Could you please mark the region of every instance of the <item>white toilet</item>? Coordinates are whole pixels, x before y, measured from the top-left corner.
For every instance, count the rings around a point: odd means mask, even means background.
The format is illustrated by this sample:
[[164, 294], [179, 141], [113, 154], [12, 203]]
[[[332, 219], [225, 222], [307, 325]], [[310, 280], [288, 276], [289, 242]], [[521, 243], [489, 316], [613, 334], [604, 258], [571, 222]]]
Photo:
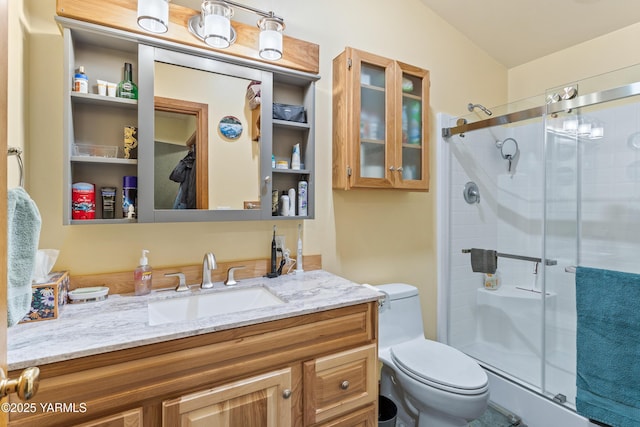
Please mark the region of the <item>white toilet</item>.
[[417, 417], [417, 427], [460, 427], [465, 426], [484, 412], [488, 404], [489, 394], [488, 377], [482, 368], [471, 358], [458, 350], [438, 342], [425, 339], [419, 298], [417, 288], [406, 284], [389, 284], [377, 286], [379, 290], [388, 295], [379, 311], [379, 358], [383, 365], [381, 377], [381, 394], [391, 398], [399, 408], [397, 427], [413, 426]]

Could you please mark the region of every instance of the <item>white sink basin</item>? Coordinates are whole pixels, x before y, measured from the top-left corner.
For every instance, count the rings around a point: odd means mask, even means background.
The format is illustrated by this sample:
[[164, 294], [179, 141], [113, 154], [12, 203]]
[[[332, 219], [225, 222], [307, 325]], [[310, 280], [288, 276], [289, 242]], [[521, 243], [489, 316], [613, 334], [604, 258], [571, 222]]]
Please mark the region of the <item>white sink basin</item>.
[[234, 288], [216, 292], [152, 301], [148, 303], [149, 324], [154, 325], [193, 320], [201, 318], [262, 308], [284, 304], [285, 302], [264, 287], [252, 287], [250, 288]]

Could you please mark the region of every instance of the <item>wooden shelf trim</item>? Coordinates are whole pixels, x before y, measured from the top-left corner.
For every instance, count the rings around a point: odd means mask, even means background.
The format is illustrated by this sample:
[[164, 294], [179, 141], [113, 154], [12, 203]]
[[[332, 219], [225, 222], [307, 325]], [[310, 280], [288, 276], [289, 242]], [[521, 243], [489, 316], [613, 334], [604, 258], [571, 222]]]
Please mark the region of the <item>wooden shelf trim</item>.
[[59, 16], [100, 25], [179, 44], [208, 50], [244, 59], [315, 74], [319, 74], [319, 45], [283, 35], [283, 57], [278, 61], [268, 61], [261, 58], [258, 51], [258, 43], [260, 31], [255, 25], [248, 25], [232, 20], [232, 24], [237, 34], [236, 42], [226, 49], [215, 49], [210, 47], [190, 33], [188, 29], [188, 18], [200, 12], [195, 10], [172, 3], [169, 4], [169, 30], [163, 34], [154, 34], [143, 30], [137, 24], [137, 0], [57, 0], [56, 12]]

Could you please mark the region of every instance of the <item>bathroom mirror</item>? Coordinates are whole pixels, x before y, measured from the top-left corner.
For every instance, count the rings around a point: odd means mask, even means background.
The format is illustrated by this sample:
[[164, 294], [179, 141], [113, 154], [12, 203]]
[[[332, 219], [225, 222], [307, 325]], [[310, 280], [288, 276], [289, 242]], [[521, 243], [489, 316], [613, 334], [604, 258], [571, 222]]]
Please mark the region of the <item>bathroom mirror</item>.
[[[252, 83], [265, 81], [270, 87], [271, 73], [201, 57], [153, 48], [153, 97], [154, 101], [153, 132], [153, 205], [155, 221], [260, 219], [259, 205], [265, 188], [261, 175], [261, 149], [257, 136], [260, 131], [258, 119], [261, 107], [251, 110], [246, 90]], [[223, 119], [231, 116], [238, 120], [242, 132], [231, 135], [219, 126]], [[191, 164], [195, 166], [195, 177], [180, 175]], [[197, 214], [192, 211], [209, 212]]]

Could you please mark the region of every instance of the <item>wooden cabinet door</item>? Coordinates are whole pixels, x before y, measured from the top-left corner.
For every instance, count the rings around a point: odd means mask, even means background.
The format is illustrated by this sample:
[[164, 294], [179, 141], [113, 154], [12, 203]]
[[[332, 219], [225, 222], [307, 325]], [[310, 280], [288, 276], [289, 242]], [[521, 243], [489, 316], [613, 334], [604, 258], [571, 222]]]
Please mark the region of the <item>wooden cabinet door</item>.
[[143, 427], [143, 415], [142, 408], [137, 409], [131, 410], [107, 417], [74, 426], [76, 427]]
[[378, 385], [376, 372], [377, 358], [377, 347], [374, 343], [365, 346], [330, 355], [306, 362], [303, 368], [304, 414], [305, 426], [328, 420], [338, 416], [346, 414], [360, 407], [376, 402]]
[[375, 403], [364, 408], [333, 419], [325, 423], [320, 424], [319, 427], [377, 427], [378, 423], [378, 418]]
[[287, 427], [291, 425], [291, 394], [292, 374], [291, 367], [227, 384], [211, 389], [163, 402], [163, 427], [207, 427], [211, 426], [222, 427]]
[[429, 124], [428, 120], [429, 102], [430, 75], [429, 71], [403, 63], [397, 61], [396, 78], [397, 94], [395, 111], [400, 112], [400, 117], [396, 117], [394, 162], [393, 166], [394, 188], [417, 190], [428, 190], [429, 186], [428, 148], [429, 136]]

